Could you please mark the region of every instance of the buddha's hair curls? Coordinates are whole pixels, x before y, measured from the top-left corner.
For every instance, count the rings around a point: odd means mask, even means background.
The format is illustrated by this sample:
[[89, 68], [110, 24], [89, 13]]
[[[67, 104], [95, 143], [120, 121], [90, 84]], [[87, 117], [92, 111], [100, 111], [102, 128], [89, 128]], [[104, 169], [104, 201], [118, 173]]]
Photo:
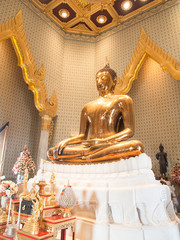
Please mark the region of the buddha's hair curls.
[[117, 81], [116, 77], [117, 79], [117, 75], [116, 72], [112, 69], [110, 68], [109, 64], [106, 64], [105, 67], [98, 71], [96, 75], [101, 72], [109, 72], [109, 73], [111, 76], [113, 81], [116, 82]]

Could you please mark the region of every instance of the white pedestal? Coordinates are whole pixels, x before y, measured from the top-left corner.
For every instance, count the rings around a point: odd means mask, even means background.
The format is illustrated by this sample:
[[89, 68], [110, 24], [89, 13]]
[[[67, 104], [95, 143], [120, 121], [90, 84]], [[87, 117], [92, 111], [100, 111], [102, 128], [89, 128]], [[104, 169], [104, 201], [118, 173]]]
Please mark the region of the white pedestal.
[[[57, 200], [59, 199], [60, 193], [65, 184], [69, 181], [72, 186], [77, 199], [77, 203], [74, 212], [77, 217], [77, 238], [81, 240], [97, 240], [101, 239], [106, 240], [152, 240], [156, 239], [161, 240], [179, 240], [180, 238], [178, 225], [179, 221], [174, 212], [171, 200], [170, 192], [168, 187], [161, 184], [155, 180], [154, 175], [151, 169], [151, 160], [146, 154], [142, 154], [138, 157], [132, 157], [128, 159], [110, 163], [86, 165], [54, 165], [50, 163], [45, 163], [45, 178], [48, 184], [50, 179], [52, 167], [56, 171], [57, 194]], [[39, 171], [36, 177], [28, 183], [29, 187], [33, 182], [35, 178], [37, 182], [41, 175], [41, 171]]]
[[172, 222], [172, 223], [168, 225], [156, 226], [150, 226], [132, 227], [124, 226], [117, 224], [110, 224], [110, 240], [122, 240], [120, 239], [127, 240], [178, 240], [180, 239], [179, 228], [177, 223], [176, 222]]

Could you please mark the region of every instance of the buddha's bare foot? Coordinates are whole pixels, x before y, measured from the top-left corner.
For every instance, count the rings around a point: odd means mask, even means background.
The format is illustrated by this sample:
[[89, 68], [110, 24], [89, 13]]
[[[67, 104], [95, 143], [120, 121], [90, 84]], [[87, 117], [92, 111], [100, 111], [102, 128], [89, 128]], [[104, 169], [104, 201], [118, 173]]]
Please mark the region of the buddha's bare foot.
[[135, 154], [136, 155], [138, 151], [138, 153], [142, 153], [144, 152], [144, 148], [143, 144], [139, 141], [135, 140], [131, 140], [133, 141], [128, 141], [120, 142], [116, 144], [112, 145], [110, 145], [104, 148], [100, 148], [95, 151], [95, 152], [85, 156], [82, 156], [82, 160], [91, 160], [95, 159], [99, 160], [102, 158], [107, 160], [110, 158], [117, 158], [117, 157], [122, 155], [126, 156]]

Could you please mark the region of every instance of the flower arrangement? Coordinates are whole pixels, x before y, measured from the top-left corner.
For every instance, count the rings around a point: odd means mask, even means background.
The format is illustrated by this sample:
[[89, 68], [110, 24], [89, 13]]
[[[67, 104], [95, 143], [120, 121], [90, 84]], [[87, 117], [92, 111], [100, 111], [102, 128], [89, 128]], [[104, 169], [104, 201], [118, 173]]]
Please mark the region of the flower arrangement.
[[13, 182], [9, 180], [5, 181], [4, 181], [0, 183], [0, 196], [3, 196], [10, 197], [15, 194], [16, 194], [18, 190], [18, 186]]
[[173, 167], [172, 176], [172, 182], [176, 184], [180, 184], [180, 159], [178, 158], [177, 157], [177, 161]]
[[67, 186], [65, 185], [60, 195], [60, 199], [59, 199], [61, 207], [73, 207], [76, 203], [76, 201], [74, 193], [69, 183], [68, 184]]
[[18, 173], [24, 174], [25, 172], [26, 167], [28, 169], [28, 173], [30, 173], [34, 174], [36, 169], [36, 167], [34, 161], [33, 161], [29, 151], [28, 150], [26, 145], [25, 144], [23, 151], [17, 159], [16, 163], [15, 163], [13, 168], [12, 170], [15, 175], [20, 174]]
[[64, 187], [62, 190], [60, 195], [62, 195], [60, 196], [64, 195], [66, 188], [71, 188], [71, 186], [69, 184], [69, 182], [67, 186], [65, 184]]

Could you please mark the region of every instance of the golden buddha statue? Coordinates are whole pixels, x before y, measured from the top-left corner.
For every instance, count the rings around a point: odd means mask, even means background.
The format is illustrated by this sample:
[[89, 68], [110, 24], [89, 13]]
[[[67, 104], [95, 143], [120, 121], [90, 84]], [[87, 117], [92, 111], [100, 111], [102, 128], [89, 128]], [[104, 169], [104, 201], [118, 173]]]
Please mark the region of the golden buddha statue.
[[96, 78], [97, 88], [99, 92], [99, 97], [95, 100], [85, 105], [82, 110], [81, 114], [80, 131], [79, 135], [63, 140], [54, 147], [49, 149], [48, 154], [49, 159], [61, 163], [86, 163], [118, 160], [122, 158], [127, 158], [131, 156], [136, 156], [143, 152], [143, 145], [140, 141], [132, 140], [127, 140], [134, 135], [134, 112], [132, 99], [126, 95], [115, 95], [114, 91], [117, 81], [117, 77], [116, 72], [109, 67], [107, 63], [104, 68], [97, 73]]

